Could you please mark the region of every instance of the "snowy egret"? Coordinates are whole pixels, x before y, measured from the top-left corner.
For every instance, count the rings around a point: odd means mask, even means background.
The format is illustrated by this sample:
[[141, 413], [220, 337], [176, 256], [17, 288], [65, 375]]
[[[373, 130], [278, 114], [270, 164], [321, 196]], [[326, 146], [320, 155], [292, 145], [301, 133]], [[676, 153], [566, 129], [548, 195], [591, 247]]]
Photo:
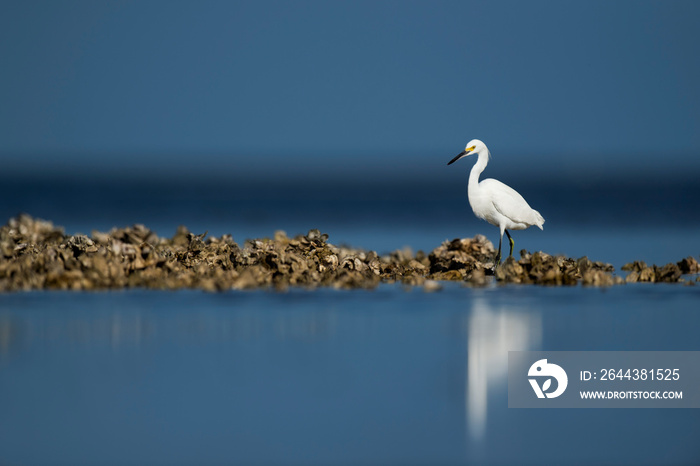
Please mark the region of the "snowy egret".
[[477, 217], [485, 220], [500, 229], [499, 249], [495, 260], [498, 265], [501, 260], [501, 245], [504, 231], [508, 238], [510, 243], [510, 256], [512, 256], [514, 245], [514, 241], [507, 229], [522, 230], [534, 225], [538, 226], [542, 231], [545, 220], [536, 210], [532, 209], [522, 196], [512, 188], [495, 179], [485, 179], [479, 182], [479, 177], [486, 167], [490, 156], [490, 152], [484, 143], [477, 139], [473, 139], [467, 145], [465, 150], [452, 159], [448, 164], [449, 165], [464, 157], [474, 154], [478, 154], [478, 158], [470, 173], [468, 185], [468, 199], [474, 213]]

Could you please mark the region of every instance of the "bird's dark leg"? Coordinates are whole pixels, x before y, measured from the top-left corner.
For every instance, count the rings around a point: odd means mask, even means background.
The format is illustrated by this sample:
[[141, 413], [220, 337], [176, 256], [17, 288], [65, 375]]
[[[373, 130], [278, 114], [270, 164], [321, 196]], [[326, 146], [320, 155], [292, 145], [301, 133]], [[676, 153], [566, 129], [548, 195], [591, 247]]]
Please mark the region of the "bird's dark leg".
[[509, 233], [506, 228], [505, 232], [509, 240], [510, 244], [510, 252], [509, 257], [513, 257], [514, 241]]
[[499, 239], [499, 246], [497, 254], [495, 260], [496, 265], [499, 265], [501, 261], [501, 252], [502, 234], [501, 237]]

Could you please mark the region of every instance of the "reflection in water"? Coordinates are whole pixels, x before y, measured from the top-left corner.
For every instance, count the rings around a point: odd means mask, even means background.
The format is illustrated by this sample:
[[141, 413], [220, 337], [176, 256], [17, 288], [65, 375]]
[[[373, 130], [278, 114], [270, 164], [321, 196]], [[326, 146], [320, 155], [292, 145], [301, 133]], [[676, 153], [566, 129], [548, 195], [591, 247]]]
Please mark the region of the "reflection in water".
[[[442, 293], [426, 294], [385, 288], [369, 292], [304, 291], [284, 293], [34, 293], [0, 296], [0, 464], [98, 464], [108, 458], [115, 464], [187, 463], [292, 464], [583, 464], [594, 463], [699, 464], [697, 444], [687, 440], [700, 429], [699, 417], [685, 410], [601, 410], [592, 416], [580, 410], [526, 412], [507, 409], [507, 351], [586, 343], [591, 350], [618, 347], [640, 349], [654, 337], [661, 349], [697, 349], [697, 291], [689, 288], [619, 289], [602, 292], [579, 287], [559, 289], [508, 287], [480, 290], [446, 287]], [[563, 302], [572, 304], [567, 313], [558, 312]], [[541, 438], [551, 440], [543, 455]], [[558, 428], [566, 414], [567, 429]]]
[[272, 315], [258, 312], [184, 313], [165, 314], [146, 312], [122, 312], [108, 313], [86, 313], [79, 316], [66, 317], [59, 314], [47, 314], [22, 316], [0, 313], [0, 356], [5, 356], [37, 346], [55, 345], [82, 346], [94, 348], [107, 346], [115, 350], [137, 349], [147, 344], [159, 344], [168, 341], [183, 345], [229, 341], [251, 340], [271, 336], [277, 340], [310, 340], [329, 337], [335, 330], [335, 314], [331, 312], [279, 313]]
[[[105, 349], [116, 352], [139, 351], [146, 347], [156, 347], [172, 343], [177, 346], [214, 346], [224, 342], [236, 342], [253, 340], [298, 341], [315, 341], [331, 339], [339, 331], [336, 312], [321, 305], [317, 310], [300, 312], [284, 307], [274, 310], [237, 310], [224, 306], [216, 311], [200, 312], [187, 306], [186, 310], [152, 309], [108, 311], [96, 310], [65, 312], [46, 311], [38, 312], [16, 312], [0, 310], [0, 370], [19, 353], [35, 349], [57, 351], [68, 348]], [[542, 324], [540, 314], [518, 306], [498, 305], [486, 296], [474, 296], [471, 312], [465, 316], [464, 327], [467, 338], [467, 357], [465, 398], [468, 435], [473, 440], [483, 440], [486, 428], [489, 395], [506, 388], [508, 351], [515, 350], [537, 349], [541, 343]], [[416, 317], [386, 314], [388, 328], [394, 328], [396, 322], [410, 321]], [[370, 315], [375, 319], [382, 315], [353, 313], [345, 315], [365, 324]], [[348, 319], [342, 332], [364, 332], [364, 325], [357, 327]], [[382, 337], [381, 345], [389, 344]]]
[[484, 434], [487, 420], [488, 397], [489, 391], [493, 392], [507, 388], [508, 351], [538, 349], [541, 343], [542, 327], [541, 315], [537, 312], [505, 306], [495, 307], [482, 297], [476, 297], [473, 302], [472, 311], [468, 319], [468, 336], [467, 340], [468, 352], [466, 390], [466, 420], [470, 437], [474, 440], [481, 440]]

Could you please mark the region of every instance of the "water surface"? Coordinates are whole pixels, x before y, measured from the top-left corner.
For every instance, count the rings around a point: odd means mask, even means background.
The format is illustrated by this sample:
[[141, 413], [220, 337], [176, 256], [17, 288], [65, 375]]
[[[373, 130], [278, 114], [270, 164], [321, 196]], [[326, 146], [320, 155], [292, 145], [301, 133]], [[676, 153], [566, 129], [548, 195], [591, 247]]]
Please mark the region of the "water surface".
[[98, 293], [33, 292], [0, 295], [0, 461], [12, 464], [139, 464], [147, 463], [360, 464], [588, 464], [688, 464], [700, 461], [700, 411], [689, 409], [604, 409], [520, 410], [507, 408], [507, 350], [700, 350], [696, 329], [700, 323], [698, 287], [635, 285], [604, 290], [583, 288], [502, 287], [471, 289], [453, 285], [434, 295], [385, 285], [374, 291], [294, 290], [288, 293], [238, 292], [211, 294], [196, 291], [168, 292], [131, 291]]

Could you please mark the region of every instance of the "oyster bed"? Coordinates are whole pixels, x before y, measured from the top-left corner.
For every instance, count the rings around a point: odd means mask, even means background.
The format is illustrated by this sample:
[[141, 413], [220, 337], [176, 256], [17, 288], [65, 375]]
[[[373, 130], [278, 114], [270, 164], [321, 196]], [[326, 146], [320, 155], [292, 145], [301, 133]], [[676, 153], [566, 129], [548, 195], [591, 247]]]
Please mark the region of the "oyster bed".
[[459, 281], [471, 286], [485, 286], [493, 282], [547, 285], [573, 285], [606, 286], [637, 282], [668, 282], [692, 284], [700, 278], [683, 276], [700, 272], [697, 260], [691, 257], [661, 267], [637, 261], [622, 267], [626, 277], [615, 275], [613, 265], [590, 260], [586, 257], [575, 259], [522, 250], [519, 259], [509, 258], [499, 266], [494, 266], [495, 247], [484, 236], [446, 241], [429, 253], [400, 250], [382, 256], [374, 252], [333, 245], [317, 229], [290, 239], [284, 232], [276, 232], [273, 238], [249, 240], [239, 246], [229, 234], [218, 238], [194, 234], [180, 226], [172, 238], [161, 238], [143, 225], [114, 229], [107, 233], [94, 231], [90, 237], [83, 235], [65, 235], [64, 230], [51, 222], [21, 215], [0, 228], [0, 291], [43, 289], [62, 289], [83, 290], [139, 287], [159, 289], [197, 288], [207, 290], [304, 287], [372, 288], [382, 283], [398, 282], [408, 286], [421, 286], [427, 291], [439, 290], [441, 281]]

